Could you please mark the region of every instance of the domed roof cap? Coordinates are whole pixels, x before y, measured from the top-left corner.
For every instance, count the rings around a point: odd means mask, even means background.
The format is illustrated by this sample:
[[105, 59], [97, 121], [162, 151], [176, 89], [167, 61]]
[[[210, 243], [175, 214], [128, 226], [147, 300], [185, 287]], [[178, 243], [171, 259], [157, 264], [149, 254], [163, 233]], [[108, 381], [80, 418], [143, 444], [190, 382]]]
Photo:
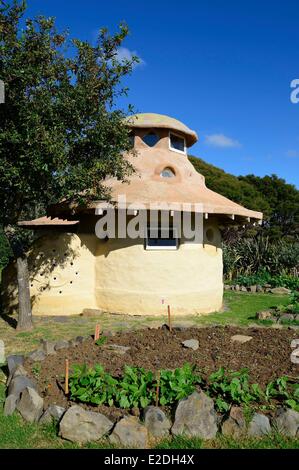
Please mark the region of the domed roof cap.
[[188, 147], [194, 144], [198, 139], [196, 132], [190, 129], [184, 124], [178, 120], [173, 118], [166, 115], [159, 114], [153, 113], [139, 113], [126, 118], [129, 127], [136, 128], [164, 128], [180, 132], [185, 136]]

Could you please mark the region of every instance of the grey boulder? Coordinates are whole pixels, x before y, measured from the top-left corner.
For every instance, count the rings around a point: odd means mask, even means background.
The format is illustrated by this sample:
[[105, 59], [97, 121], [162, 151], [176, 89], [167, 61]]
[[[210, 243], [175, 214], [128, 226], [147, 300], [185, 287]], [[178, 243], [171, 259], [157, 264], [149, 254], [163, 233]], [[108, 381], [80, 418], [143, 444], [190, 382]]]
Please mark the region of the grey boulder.
[[18, 376], [14, 378], [13, 378], [10, 383], [8, 389], [8, 395], [13, 395], [18, 396], [24, 391], [26, 387], [30, 387], [31, 388], [36, 389], [36, 385], [33, 381], [33, 380], [25, 376]]
[[196, 436], [205, 439], [211, 439], [215, 437], [217, 432], [217, 416], [214, 407], [213, 400], [201, 391], [200, 393], [194, 391], [189, 397], [179, 401], [175, 414], [175, 421], [172, 430], [172, 434], [177, 435], [184, 434], [188, 437]]
[[69, 341], [61, 340], [57, 342], [56, 341], [55, 347], [55, 351], [61, 350], [62, 349], [66, 349], [70, 347], [70, 345]]
[[19, 400], [19, 396], [11, 394], [6, 398], [3, 411], [4, 416], [9, 416], [13, 414], [16, 409]]
[[17, 406], [17, 409], [25, 420], [29, 422], [37, 422], [40, 418], [42, 414], [43, 410], [43, 400], [34, 389], [30, 387], [26, 387], [26, 389], [22, 392], [20, 401]]
[[286, 295], [291, 294], [291, 290], [287, 288], [283, 287], [275, 287], [277, 288], [272, 288], [270, 291], [271, 293], [281, 295]]
[[7, 364], [10, 376], [11, 376], [18, 365], [23, 365], [24, 363], [24, 356], [20, 355], [11, 355], [7, 357]]
[[55, 347], [55, 342], [53, 342], [41, 339], [43, 340], [40, 341], [42, 348], [42, 349], [46, 355], [54, 355], [56, 354]]
[[54, 420], [59, 422], [66, 410], [65, 408], [57, 405], [50, 405], [46, 410], [41, 417], [39, 421], [40, 424], [47, 424], [52, 422]]
[[129, 448], [139, 448], [144, 449], [148, 447], [148, 431], [146, 427], [139, 422], [137, 418], [133, 416], [129, 416], [121, 419], [116, 425], [112, 433], [109, 437], [110, 443], [114, 444]]
[[74, 405], [67, 410], [60, 422], [60, 430], [59, 435], [63, 438], [73, 442], [84, 443], [98, 440], [108, 433], [113, 428], [113, 423], [103, 415], [99, 413], [88, 411], [77, 405]]
[[27, 356], [30, 361], [35, 362], [43, 361], [46, 357], [46, 353], [42, 350], [38, 349], [39, 350], [35, 350], [28, 354], [28, 356]]
[[286, 410], [282, 408], [277, 411], [275, 419], [275, 423], [278, 431], [288, 436], [293, 437], [299, 437], [299, 413], [294, 410], [290, 409]]
[[144, 423], [150, 434], [154, 437], [158, 438], [168, 436], [171, 426], [171, 422], [166, 416], [164, 412], [159, 408], [154, 406], [150, 406], [145, 409], [144, 418]]
[[248, 435], [252, 437], [261, 437], [271, 432], [271, 428], [269, 418], [266, 416], [262, 414], [258, 413], [254, 413], [253, 417], [249, 424], [248, 431]]
[[230, 436], [237, 439], [243, 436], [246, 432], [246, 424], [242, 408], [233, 406], [230, 411], [228, 419], [224, 421], [221, 428], [222, 434], [226, 436]]
[[199, 348], [199, 341], [195, 339], [190, 339], [182, 342], [182, 345], [186, 348], [191, 349], [195, 351]]

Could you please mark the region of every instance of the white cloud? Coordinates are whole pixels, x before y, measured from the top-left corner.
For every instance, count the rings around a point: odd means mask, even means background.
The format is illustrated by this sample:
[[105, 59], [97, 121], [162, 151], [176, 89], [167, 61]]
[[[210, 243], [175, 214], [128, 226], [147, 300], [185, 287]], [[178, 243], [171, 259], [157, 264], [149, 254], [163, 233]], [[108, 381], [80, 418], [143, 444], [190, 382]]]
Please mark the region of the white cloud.
[[295, 158], [299, 157], [299, 151], [292, 149], [291, 149], [286, 152], [286, 156], [291, 158]]
[[123, 47], [119, 47], [117, 51], [116, 57], [119, 62], [121, 62], [125, 60], [132, 60], [132, 57], [135, 56], [139, 57], [139, 62], [134, 65], [134, 67], [147, 65], [146, 64], [146, 62], [140, 57], [139, 56], [136, 51], [132, 51], [127, 48]]
[[205, 143], [212, 146], [225, 148], [240, 147], [241, 147], [241, 144], [236, 140], [224, 135], [225, 134], [213, 134], [209, 135], [205, 135]]

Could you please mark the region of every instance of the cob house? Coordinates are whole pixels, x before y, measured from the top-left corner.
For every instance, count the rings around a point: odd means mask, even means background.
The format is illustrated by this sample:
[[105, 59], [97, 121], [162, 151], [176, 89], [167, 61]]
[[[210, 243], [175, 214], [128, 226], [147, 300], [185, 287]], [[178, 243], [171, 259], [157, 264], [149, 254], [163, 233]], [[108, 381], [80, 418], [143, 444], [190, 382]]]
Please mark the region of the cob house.
[[[223, 267], [221, 243], [221, 228], [229, 224], [241, 225], [260, 222], [263, 214], [245, 208], [207, 188], [204, 177], [196, 171], [188, 159], [187, 151], [197, 140], [197, 134], [181, 122], [165, 115], [146, 113], [132, 116], [126, 122], [131, 129], [132, 143], [136, 151], [136, 156], [124, 156], [131, 159], [136, 171], [126, 184], [114, 179], [109, 179], [105, 182], [111, 189], [111, 202], [116, 205], [120, 194], [125, 200], [123, 209], [127, 223], [141, 211], [146, 212], [155, 204], [166, 203], [169, 210], [170, 228], [167, 238], [164, 233], [160, 218], [157, 222], [157, 236], [153, 238], [147, 229], [142, 237], [135, 238], [114, 236], [101, 239], [96, 236], [95, 225], [105, 215], [110, 203], [103, 201], [95, 202], [72, 213], [70, 207], [59, 204], [51, 211], [51, 215], [28, 221], [21, 221], [19, 225], [36, 231], [36, 239], [28, 255], [30, 274], [30, 292], [34, 315], [56, 315], [79, 314], [87, 308], [108, 312], [138, 315], [160, 315], [165, 312], [165, 304], [170, 304], [174, 315], [202, 314], [221, 310], [223, 297]], [[198, 211], [202, 219], [202, 240], [191, 242], [178, 233], [171, 221], [178, 207], [181, 216], [187, 204], [192, 219]], [[17, 307], [17, 293], [16, 278], [11, 265], [4, 276], [4, 297], [7, 308], [11, 311]], [[131, 211], [125, 211], [130, 205]]]

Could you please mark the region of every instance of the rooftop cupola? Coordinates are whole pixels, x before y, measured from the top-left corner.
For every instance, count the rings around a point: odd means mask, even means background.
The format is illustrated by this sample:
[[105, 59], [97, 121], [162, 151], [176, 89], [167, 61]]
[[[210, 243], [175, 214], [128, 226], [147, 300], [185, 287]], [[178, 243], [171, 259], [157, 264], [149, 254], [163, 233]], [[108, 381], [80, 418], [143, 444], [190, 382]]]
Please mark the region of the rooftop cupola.
[[193, 145], [198, 139], [196, 132], [190, 129], [183, 123], [171, 117], [164, 115], [152, 113], [143, 113], [141, 114], [136, 114], [127, 118], [128, 125], [132, 130], [132, 136], [134, 140], [134, 147], [138, 149], [164, 149], [183, 154], [187, 154], [187, 148]]

